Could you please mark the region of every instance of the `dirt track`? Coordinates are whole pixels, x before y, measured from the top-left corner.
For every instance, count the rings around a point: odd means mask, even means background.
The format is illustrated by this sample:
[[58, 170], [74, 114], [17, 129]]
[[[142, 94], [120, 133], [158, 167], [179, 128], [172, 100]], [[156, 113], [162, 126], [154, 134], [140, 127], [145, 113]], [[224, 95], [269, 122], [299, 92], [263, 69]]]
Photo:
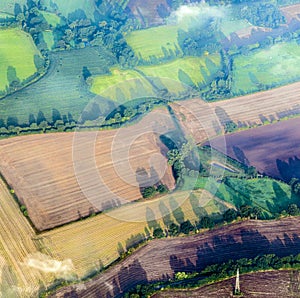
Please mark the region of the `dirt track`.
[[257, 256], [259, 254], [269, 254], [274, 253], [280, 256], [300, 253], [300, 218], [289, 218], [279, 221], [248, 221], [235, 224], [202, 234], [185, 238], [166, 239], [153, 241], [120, 263], [114, 266], [96, 278], [84, 284], [67, 287], [59, 290], [53, 297], [120, 297], [125, 291], [139, 283], [145, 283], [157, 280], [167, 279], [173, 276], [174, 272], [200, 270], [209, 264], [220, 263], [232, 259], [237, 259], [245, 257], [250, 258]]
[[[240, 277], [241, 290], [244, 295], [241, 297], [254, 298], [263, 298], [267, 297], [274, 298], [283, 298], [300, 297], [300, 278], [299, 271], [287, 271], [274, 271], [264, 272], [242, 275]], [[198, 290], [190, 291], [169, 291], [161, 292], [151, 297], [153, 298], [183, 298], [187, 297], [204, 298], [224, 298], [233, 297], [233, 290], [235, 283], [235, 278], [233, 278], [225, 281], [202, 287]]]

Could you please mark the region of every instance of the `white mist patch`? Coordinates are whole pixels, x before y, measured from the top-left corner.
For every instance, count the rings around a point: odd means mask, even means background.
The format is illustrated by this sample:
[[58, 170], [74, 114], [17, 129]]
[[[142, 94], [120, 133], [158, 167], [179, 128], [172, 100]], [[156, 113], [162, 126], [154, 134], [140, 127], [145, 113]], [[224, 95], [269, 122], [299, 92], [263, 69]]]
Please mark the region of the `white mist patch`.
[[52, 259], [48, 256], [40, 253], [36, 253], [27, 257], [24, 262], [25, 265], [32, 268], [36, 269], [45, 273], [52, 273], [58, 276], [65, 276], [69, 275], [73, 270], [74, 272], [74, 267], [71, 259], [67, 259], [62, 261], [57, 261], [59, 260]]
[[169, 19], [170, 22], [174, 23], [174, 22], [180, 25], [184, 24], [184, 23], [192, 21], [196, 19], [200, 21], [202, 20], [200, 19], [216, 18], [221, 19], [225, 18], [228, 13], [228, 7], [224, 6], [210, 6], [207, 4], [203, 3], [193, 4], [183, 5], [179, 7], [176, 11], [172, 13]]

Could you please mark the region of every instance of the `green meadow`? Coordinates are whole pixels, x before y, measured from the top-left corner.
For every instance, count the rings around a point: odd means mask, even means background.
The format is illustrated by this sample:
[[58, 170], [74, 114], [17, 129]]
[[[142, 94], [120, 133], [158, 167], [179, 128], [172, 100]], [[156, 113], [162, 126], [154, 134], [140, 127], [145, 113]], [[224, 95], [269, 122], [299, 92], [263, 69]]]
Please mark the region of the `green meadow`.
[[227, 19], [223, 19], [220, 27], [222, 32], [226, 37], [230, 35], [230, 34], [240, 30], [243, 29], [250, 27], [252, 25], [246, 20], [241, 19], [233, 20]]
[[143, 66], [139, 67], [135, 70], [121, 70], [115, 67], [111, 69], [111, 74], [109, 75], [99, 76], [93, 77], [91, 85], [90, 91], [94, 93], [120, 102], [129, 99], [147, 96], [155, 96], [153, 85], [159, 89], [167, 89], [172, 93], [178, 94], [176, 93], [186, 90], [187, 86], [195, 86], [207, 84], [210, 80], [220, 68], [221, 61], [219, 54], [217, 54], [200, 57], [188, 57], [177, 59], [168, 63], [150, 66]]
[[178, 44], [177, 38], [179, 26], [165, 25], [163, 26], [150, 28], [148, 29], [135, 31], [127, 35], [126, 38], [127, 43], [131, 46], [137, 56], [145, 60], [149, 60], [151, 56], [155, 56], [157, 58], [164, 58], [164, 48], [168, 54], [171, 50], [175, 55], [176, 51], [180, 53], [182, 52]]
[[30, 35], [18, 29], [9, 29], [5, 30], [0, 30], [0, 90], [4, 90], [9, 83], [8, 78], [8, 67], [11, 67], [15, 69], [15, 74], [13, 79], [18, 79], [22, 81], [26, 79], [32, 75], [37, 71], [34, 61], [34, 56], [40, 54], [35, 45]]
[[296, 203], [298, 199], [296, 195], [292, 194], [291, 189], [289, 185], [270, 178], [241, 179], [237, 178], [227, 178], [227, 183], [219, 183], [215, 180], [211, 178], [204, 178], [202, 177], [197, 180], [196, 188], [201, 188], [205, 189], [219, 198], [237, 207], [244, 205], [248, 205], [252, 207], [260, 207], [265, 218], [273, 218], [283, 210], [286, 210], [289, 204]]
[[58, 16], [56, 14], [43, 11], [41, 12], [43, 16], [49, 25], [50, 25], [54, 28], [58, 25], [60, 24], [61, 20], [62, 19]]
[[152, 77], [156, 77], [166, 82], [168, 81], [180, 82], [189, 85], [193, 84], [197, 86], [208, 83], [209, 81], [215, 74], [220, 68], [220, 62], [221, 64], [220, 56], [216, 54], [199, 57], [188, 57], [177, 59], [173, 61], [168, 63], [151, 66], [142, 66], [137, 68], [147, 76]]
[[249, 93], [264, 89], [265, 85], [272, 87], [285, 84], [294, 81], [299, 80], [300, 76], [300, 70], [299, 66], [300, 60], [300, 46], [295, 42], [286, 43], [277, 44], [269, 48], [256, 51], [247, 55], [239, 55], [234, 59], [233, 68], [233, 93], [237, 95], [245, 93]]
[[151, 85], [144, 77], [137, 72], [133, 70], [120, 70], [116, 67], [111, 69], [111, 75], [97, 76], [92, 79], [91, 92], [95, 93], [107, 98], [121, 102], [131, 99], [147, 96], [156, 96]]

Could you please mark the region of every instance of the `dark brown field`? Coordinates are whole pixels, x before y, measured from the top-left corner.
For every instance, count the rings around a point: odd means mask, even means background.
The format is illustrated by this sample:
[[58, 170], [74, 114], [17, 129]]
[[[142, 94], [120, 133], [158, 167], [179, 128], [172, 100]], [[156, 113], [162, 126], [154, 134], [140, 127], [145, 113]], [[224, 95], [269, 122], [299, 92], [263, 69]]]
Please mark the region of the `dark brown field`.
[[[298, 271], [290, 271], [287, 270], [283, 271], [272, 271], [249, 274], [247, 274], [240, 276], [240, 280], [241, 290], [244, 298], [264, 298], [268, 297], [273, 298], [281, 298], [300, 297], [300, 275]], [[219, 298], [238, 297], [233, 295], [233, 290], [235, 283], [235, 278], [233, 278], [228, 280], [202, 287], [200, 289], [192, 291], [163, 291], [151, 297], [154, 298], [183, 298], [187, 297], [208, 298]]]
[[104, 273], [90, 281], [83, 284], [70, 286], [60, 289], [53, 297], [120, 297], [125, 291], [139, 283], [145, 283], [158, 280], [164, 280], [174, 276], [174, 272], [200, 270], [208, 265], [228, 261], [229, 259], [252, 258], [260, 254], [270, 254], [274, 253], [279, 256], [283, 256], [300, 253], [300, 218], [289, 218], [278, 221], [248, 221], [242, 222], [190, 237], [158, 240], [154, 240], [120, 263], [112, 267]]
[[159, 11], [165, 11], [170, 12], [170, 7], [168, 3], [168, 1], [164, 0], [148, 1], [140, 0], [130, 0], [128, 4], [128, 6], [130, 9], [133, 15], [138, 19], [144, 27], [162, 25], [164, 22], [164, 18], [160, 15]]
[[292, 177], [300, 178], [300, 118], [289, 120], [240, 132], [225, 136], [226, 145], [224, 148], [224, 137], [214, 139], [210, 141], [210, 145], [214, 148], [247, 165], [255, 166], [260, 173], [264, 173], [269, 176], [281, 179], [287, 182], [289, 182]]
[[107, 131], [35, 135], [4, 140], [0, 141], [0, 171], [14, 190], [20, 200], [27, 208], [32, 221], [38, 230], [46, 230], [81, 218], [96, 212], [112, 208], [137, 199], [141, 198], [140, 188], [163, 182], [170, 189], [174, 188], [174, 180], [171, 168], [167, 163], [165, 156], [167, 149], [162, 143], [158, 136], [169, 130], [174, 129], [172, 120], [165, 109], [159, 109], [144, 117], [138, 124], [125, 128]]

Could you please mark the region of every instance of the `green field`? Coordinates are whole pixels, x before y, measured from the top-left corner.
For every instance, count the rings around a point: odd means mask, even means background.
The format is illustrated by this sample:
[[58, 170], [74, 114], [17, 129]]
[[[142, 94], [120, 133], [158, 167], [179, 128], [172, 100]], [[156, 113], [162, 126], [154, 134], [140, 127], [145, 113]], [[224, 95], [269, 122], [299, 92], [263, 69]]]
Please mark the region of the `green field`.
[[298, 67], [300, 62], [300, 46], [295, 42], [291, 42], [289, 43], [285, 43], [277, 44], [268, 49], [259, 50], [247, 55], [242, 55], [235, 57], [233, 65], [233, 94], [238, 95], [244, 93], [249, 93], [260, 90], [265, 89], [264, 87], [268, 86], [272, 87], [285, 84], [294, 81], [299, 80], [300, 76], [300, 68]]
[[55, 41], [54, 36], [52, 31], [45, 31], [41, 34], [43, 34], [43, 38], [45, 42], [47, 45], [48, 50], [51, 50], [55, 44]]
[[89, 101], [96, 96], [89, 92], [86, 84], [82, 78], [82, 72], [83, 66], [86, 66], [93, 75], [98, 75], [107, 73], [114, 63], [113, 58], [104, 49], [92, 48], [54, 53], [50, 54], [51, 62], [50, 67], [46, 75], [37, 82], [0, 100], [0, 119], [6, 121], [7, 117], [16, 117], [19, 124], [28, 123], [29, 115], [32, 114], [36, 117], [39, 111], [43, 112], [48, 121], [52, 122], [52, 109], [56, 109], [60, 112], [62, 116], [71, 113], [76, 121]]
[[[16, 1], [14, 0], [1, 0], [0, 3], [0, 10], [1, 12], [5, 12], [10, 14], [14, 14], [14, 9]], [[18, 5], [19, 3], [22, 8], [24, 6], [22, 5], [26, 5], [27, 0], [18, 0]]]
[[[178, 85], [178, 81], [179, 82], [189, 85], [193, 84], [197, 86], [198, 85], [204, 85], [210, 81], [210, 80], [220, 68], [221, 59], [218, 54], [211, 55], [200, 57], [187, 57], [175, 60], [169, 63], [152, 66], [144, 66], [139, 68], [146, 76], [159, 78], [162, 83], [170, 90], [174, 85], [178, 87], [180, 91], [185, 88], [181, 85]], [[168, 85], [173, 86], [169, 89]]]
[[291, 193], [291, 189], [289, 185], [269, 178], [243, 179], [233, 178], [227, 178], [227, 183], [217, 183], [213, 178], [201, 178], [197, 180], [196, 188], [202, 188], [207, 190], [221, 199], [237, 207], [245, 205], [260, 207], [265, 218], [273, 218], [283, 210], [286, 210], [289, 204], [298, 202], [299, 198]]
[[160, 89], [167, 88], [172, 93], [177, 94], [182, 91], [186, 90], [186, 85], [197, 85], [206, 84], [215, 73], [219, 70], [220, 64], [220, 56], [216, 54], [202, 57], [188, 57], [174, 60], [173, 62], [152, 66], [145, 66], [136, 68], [139, 71], [131, 70], [122, 71], [117, 68], [111, 68], [111, 75], [99, 76], [93, 78], [91, 88], [91, 92], [121, 102], [125, 100], [142, 97], [155, 95], [153, 88], [149, 82], [152, 81], [156, 87]]
[[93, 78], [92, 86], [90, 90], [92, 92], [119, 102], [122, 102], [131, 99], [138, 98], [146, 96], [156, 96], [150, 83], [137, 72], [133, 70], [126, 70], [124, 71], [117, 68], [111, 68], [111, 75], [99, 76]]
[[[93, 19], [94, 18], [93, 14], [95, 10], [95, 5], [93, 0], [74, 0], [70, 1], [62, 0], [44, 0], [42, 5], [49, 10], [51, 10], [52, 9], [51, 2], [57, 5], [58, 9], [58, 10], [63, 16], [68, 17], [68, 14], [73, 12], [79, 9], [83, 10], [88, 17]], [[1, 0], [0, 3], [0, 11], [9, 13], [13, 14], [14, 12], [14, 6], [16, 2], [17, 1], [11, 0]], [[18, 4], [22, 7], [27, 4], [27, 0], [17, 0]]]
[[221, 23], [221, 27], [220, 27], [222, 32], [226, 37], [233, 33], [242, 29], [250, 27], [252, 25], [246, 20], [235, 20], [223, 19]]
[[10, 66], [14, 68], [16, 72], [16, 77], [10, 79], [19, 79], [21, 82], [29, 77], [34, 74], [37, 70], [34, 61], [34, 55], [40, 55], [30, 35], [18, 29], [8, 29], [6, 30], [0, 30], [0, 90], [5, 90], [6, 86], [9, 84], [7, 71]]
[[44, 12], [41, 12], [43, 16], [49, 25], [51, 25], [54, 29], [59, 23], [60, 25], [61, 20], [62, 19], [58, 16], [56, 14], [43, 11]]
[[164, 53], [163, 48], [165, 48], [167, 52], [173, 51], [175, 56], [176, 50], [181, 54], [181, 50], [178, 44], [177, 39], [177, 32], [179, 28], [178, 26], [165, 25], [165, 26], [156, 27], [148, 29], [143, 30], [135, 31], [126, 36], [126, 41], [132, 48], [138, 57], [148, 61], [152, 55], [158, 58], [162, 58], [165, 56]]

